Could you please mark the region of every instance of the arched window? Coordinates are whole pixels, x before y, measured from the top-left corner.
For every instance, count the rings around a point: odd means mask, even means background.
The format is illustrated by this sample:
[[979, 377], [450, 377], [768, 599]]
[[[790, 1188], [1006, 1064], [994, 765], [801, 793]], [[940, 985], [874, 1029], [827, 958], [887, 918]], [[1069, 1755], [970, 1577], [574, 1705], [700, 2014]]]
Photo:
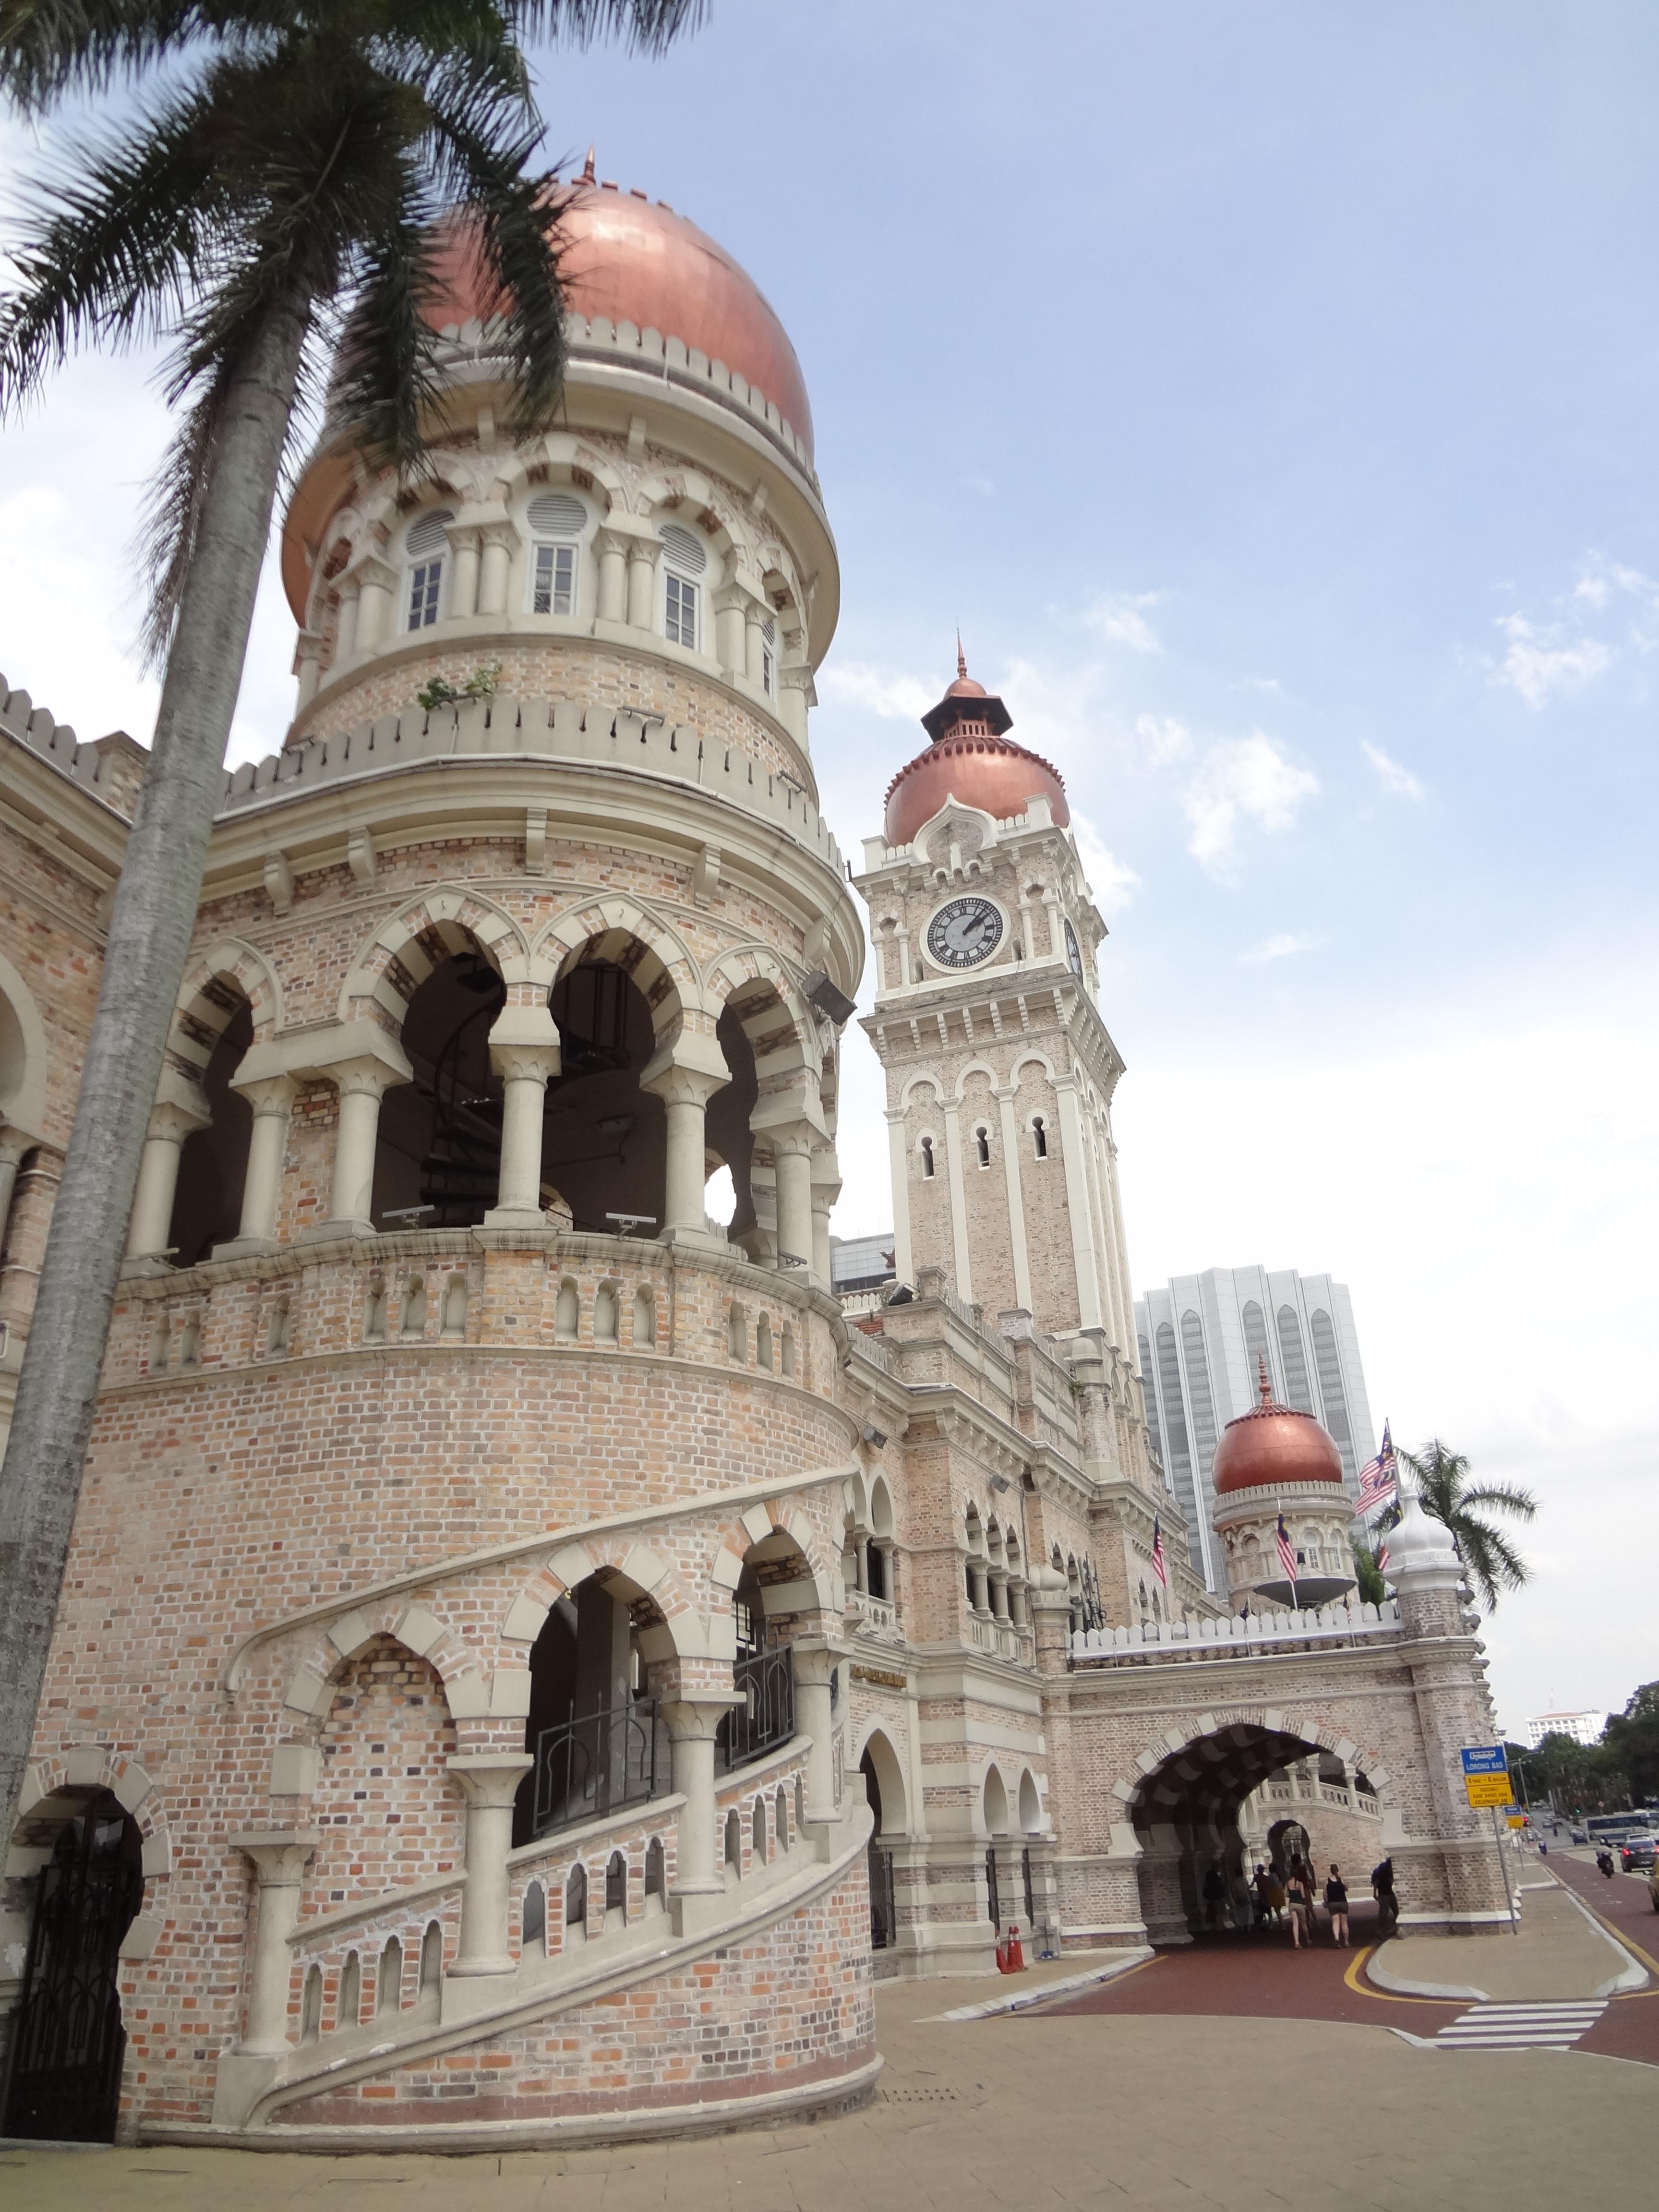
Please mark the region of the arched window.
[[405, 1289], [400, 1320], [400, 1333], [405, 1337], [421, 1337], [424, 1333], [427, 1314], [427, 1291], [423, 1276], [410, 1276]]
[[775, 1795], [774, 1814], [774, 1826], [777, 1848], [781, 1851], [787, 1851], [790, 1847], [790, 1837], [787, 1795], [784, 1785], [780, 1783]]
[[193, 1368], [200, 1364], [201, 1324], [198, 1316], [191, 1316], [186, 1321], [181, 1334], [179, 1359], [180, 1367]]
[[435, 2002], [440, 1996], [443, 1969], [443, 1940], [441, 1926], [436, 1920], [428, 1923], [422, 1939], [420, 1962], [419, 1987], [422, 2002]]
[[526, 516], [533, 548], [530, 565], [531, 611], [542, 615], [569, 616], [576, 611], [580, 538], [587, 521], [586, 509], [580, 499], [563, 492], [537, 495], [529, 502]]
[[1299, 1318], [1294, 1308], [1287, 1304], [1278, 1309], [1276, 1321], [1287, 1395], [1290, 1404], [1297, 1410], [1311, 1413], [1314, 1410], [1304, 1340]]
[[453, 510], [443, 507], [429, 510], [410, 526], [404, 542], [410, 572], [406, 626], [408, 631], [416, 631], [434, 624], [440, 617], [444, 562], [447, 546], [447, 528], [454, 520]]
[[672, 522], [662, 526], [661, 536], [665, 551], [665, 625], [666, 638], [694, 652], [699, 649], [701, 580], [708, 565], [707, 551], [693, 532]]
[[618, 1340], [619, 1319], [617, 1294], [615, 1285], [605, 1282], [599, 1285], [596, 1292], [593, 1312], [593, 1334], [596, 1343], [616, 1345]]
[[753, 1863], [764, 1866], [768, 1859], [766, 1802], [764, 1797], [757, 1796], [753, 1802], [751, 1815], [751, 1850]]
[[620, 1911], [626, 1918], [627, 1905], [628, 1872], [626, 1859], [621, 1850], [615, 1850], [611, 1856], [606, 1867], [605, 1905], [607, 1915], [613, 1911]]
[[1249, 1379], [1254, 1389], [1261, 1371], [1260, 1363], [1267, 1364], [1269, 1376], [1272, 1370], [1268, 1355], [1268, 1342], [1263, 1310], [1257, 1301], [1251, 1299], [1245, 1302], [1240, 1312], [1246, 1352]]
[[546, 1906], [544, 1888], [539, 1881], [532, 1881], [526, 1887], [523, 1901], [521, 1930], [521, 1950], [525, 1952], [536, 1951], [544, 1953], [546, 1939]]
[[336, 2012], [336, 2029], [356, 2027], [359, 2024], [361, 2011], [361, 1967], [357, 1953], [354, 1950], [349, 1954], [341, 1971]]
[[743, 1363], [746, 1357], [744, 1310], [740, 1303], [733, 1302], [729, 1310], [728, 1321], [728, 1349], [731, 1358]]
[[313, 1964], [307, 1971], [303, 1985], [301, 2026], [301, 2039], [302, 2045], [317, 2041], [320, 2031], [323, 1994], [323, 1975], [319, 1966]]
[[268, 1358], [275, 1358], [285, 1356], [289, 1347], [289, 1305], [287, 1297], [278, 1298], [272, 1309], [268, 1328], [266, 1350]]
[[377, 1974], [376, 2014], [392, 2013], [401, 2009], [404, 1956], [401, 1941], [393, 1935], [383, 1948]]
[[769, 1317], [763, 1312], [757, 1322], [756, 1354], [757, 1367], [770, 1372], [774, 1366], [772, 1331]]
[[666, 1896], [665, 1853], [661, 1838], [653, 1837], [647, 1847], [645, 1858], [644, 1890], [647, 1909], [653, 1902], [665, 1908]]
[[580, 1297], [577, 1284], [568, 1277], [561, 1281], [556, 1302], [555, 1327], [556, 1338], [568, 1341], [574, 1341], [579, 1334], [580, 1316]]
[[805, 1803], [804, 1778], [798, 1775], [796, 1779], [794, 1791], [794, 1831], [798, 1837], [804, 1831], [805, 1817]]
[[919, 1147], [921, 1162], [921, 1172], [924, 1179], [932, 1179], [935, 1173], [933, 1139], [929, 1136], [923, 1136], [921, 1139]]
[[990, 1147], [988, 1130], [982, 1125], [975, 1127], [975, 1135], [978, 1166], [982, 1169], [989, 1168], [990, 1163]]
[[642, 1286], [636, 1291], [634, 1304], [633, 1342], [636, 1348], [649, 1348], [654, 1346], [656, 1340], [656, 1316], [654, 1298], [649, 1288]]
[[781, 1373], [787, 1377], [793, 1377], [795, 1371], [795, 1345], [792, 1325], [787, 1322], [782, 1326], [780, 1347], [781, 1356], [780, 1363]]
[[1048, 1158], [1048, 1138], [1044, 1118], [1039, 1115], [1032, 1117], [1030, 1127], [1032, 1132], [1035, 1158], [1040, 1160]]
[[769, 697], [775, 697], [776, 690], [776, 623], [771, 617], [763, 617], [760, 625], [762, 642], [761, 657], [761, 674], [762, 688]]
[[572, 1867], [566, 1886], [564, 1905], [565, 1942], [568, 1946], [573, 1940], [580, 1940], [585, 1936], [587, 1906], [587, 1880], [585, 1866], [579, 1861]]
[[386, 1315], [386, 1292], [383, 1279], [377, 1275], [371, 1278], [365, 1303], [363, 1335], [366, 1341], [381, 1341], [385, 1338]]
[[467, 1305], [467, 1284], [465, 1275], [459, 1271], [452, 1271], [446, 1280], [441, 1305], [441, 1334], [443, 1338], [452, 1340], [464, 1340], [465, 1336]]
[[735, 1807], [729, 1812], [726, 1824], [725, 1844], [725, 1856], [726, 1863], [737, 1875], [741, 1876], [743, 1841], [741, 1816]]

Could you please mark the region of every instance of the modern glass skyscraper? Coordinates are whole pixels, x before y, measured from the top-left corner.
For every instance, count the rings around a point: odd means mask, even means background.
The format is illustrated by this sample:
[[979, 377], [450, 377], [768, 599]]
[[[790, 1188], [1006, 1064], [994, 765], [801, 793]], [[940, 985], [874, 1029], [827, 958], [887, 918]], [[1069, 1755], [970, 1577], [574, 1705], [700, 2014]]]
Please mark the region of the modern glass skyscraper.
[[1218, 1594], [1226, 1590], [1213, 1529], [1212, 1465], [1217, 1443], [1228, 1421], [1246, 1412], [1257, 1397], [1259, 1359], [1265, 1358], [1275, 1397], [1321, 1419], [1337, 1443], [1347, 1486], [1357, 1499], [1358, 1470], [1376, 1448], [1348, 1289], [1329, 1277], [1249, 1267], [1181, 1277], [1136, 1300], [1134, 1310], [1149, 1426], [1187, 1518], [1192, 1564]]

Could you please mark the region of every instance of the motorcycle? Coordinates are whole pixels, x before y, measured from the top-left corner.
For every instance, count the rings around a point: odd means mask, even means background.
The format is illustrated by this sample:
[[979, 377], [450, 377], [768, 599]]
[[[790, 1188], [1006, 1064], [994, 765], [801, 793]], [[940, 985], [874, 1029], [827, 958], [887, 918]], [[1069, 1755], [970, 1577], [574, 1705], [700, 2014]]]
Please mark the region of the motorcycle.
[[1595, 1863], [1600, 1872], [1607, 1878], [1611, 1878], [1615, 1871], [1613, 1860], [1611, 1852], [1602, 1848], [1597, 1851]]

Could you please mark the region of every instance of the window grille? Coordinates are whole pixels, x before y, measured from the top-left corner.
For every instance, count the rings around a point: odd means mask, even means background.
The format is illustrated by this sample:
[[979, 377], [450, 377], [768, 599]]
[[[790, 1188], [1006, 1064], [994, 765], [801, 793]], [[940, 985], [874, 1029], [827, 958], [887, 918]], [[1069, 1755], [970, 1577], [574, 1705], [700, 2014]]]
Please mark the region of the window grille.
[[662, 542], [671, 562], [688, 577], [701, 577], [708, 566], [708, 555], [702, 544], [693, 533], [678, 524], [671, 522], [663, 526], [661, 532]]
[[544, 493], [531, 500], [526, 514], [531, 532], [537, 537], [579, 537], [586, 525], [586, 509], [579, 499], [563, 493]]

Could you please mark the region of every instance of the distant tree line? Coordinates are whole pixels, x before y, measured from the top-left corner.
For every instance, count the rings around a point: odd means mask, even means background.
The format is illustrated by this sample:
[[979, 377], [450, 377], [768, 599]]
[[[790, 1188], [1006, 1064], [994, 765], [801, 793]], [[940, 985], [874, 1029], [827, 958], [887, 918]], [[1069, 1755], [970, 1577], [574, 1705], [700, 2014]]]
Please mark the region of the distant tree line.
[[1613, 1811], [1659, 1799], [1659, 1680], [1639, 1686], [1620, 1714], [1610, 1716], [1599, 1742], [1587, 1747], [1563, 1732], [1547, 1732], [1534, 1750], [1516, 1744], [1506, 1745], [1511, 1771], [1524, 1778], [1526, 1796], [1534, 1803], [1547, 1798], [1568, 1811]]

